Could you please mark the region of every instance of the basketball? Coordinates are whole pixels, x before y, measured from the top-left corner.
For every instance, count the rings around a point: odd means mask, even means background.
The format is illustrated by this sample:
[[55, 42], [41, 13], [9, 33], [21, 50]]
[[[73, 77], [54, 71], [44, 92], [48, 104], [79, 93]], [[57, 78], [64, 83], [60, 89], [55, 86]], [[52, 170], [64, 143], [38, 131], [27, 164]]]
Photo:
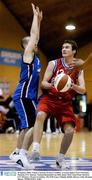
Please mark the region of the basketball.
[[71, 80], [70, 76], [62, 72], [63, 73], [58, 74], [55, 78], [54, 83], [54, 87], [60, 92], [65, 92], [69, 90], [71, 86]]

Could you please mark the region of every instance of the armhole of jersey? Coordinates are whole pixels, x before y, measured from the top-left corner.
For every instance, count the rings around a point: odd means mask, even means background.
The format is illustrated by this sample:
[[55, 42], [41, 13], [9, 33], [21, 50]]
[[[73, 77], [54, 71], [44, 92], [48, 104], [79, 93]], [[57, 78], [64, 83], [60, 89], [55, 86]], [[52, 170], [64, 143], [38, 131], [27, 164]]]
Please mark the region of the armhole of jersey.
[[24, 59], [23, 62], [24, 64], [31, 65], [33, 63], [35, 56], [35, 54], [31, 55], [33, 56], [30, 56], [32, 60], [31, 62], [24, 62]]
[[57, 60], [52, 60], [52, 61], [54, 65], [53, 73], [54, 71], [55, 73], [57, 66]]

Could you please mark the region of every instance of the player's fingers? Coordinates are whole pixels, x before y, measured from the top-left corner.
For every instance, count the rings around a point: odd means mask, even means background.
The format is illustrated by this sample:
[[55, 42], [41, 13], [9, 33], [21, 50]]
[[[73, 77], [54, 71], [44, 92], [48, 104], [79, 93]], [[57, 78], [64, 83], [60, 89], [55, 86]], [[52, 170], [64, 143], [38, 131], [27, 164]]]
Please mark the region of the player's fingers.
[[31, 3], [33, 11], [35, 11], [35, 5], [32, 3]]
[[74, 67], [75, 66], [75, 62], [71, 63], [70, 62], [69, 67]]
[[39, 13], [40, 11], [38, 6], [36, 6], [36, 10], [39, 15]]

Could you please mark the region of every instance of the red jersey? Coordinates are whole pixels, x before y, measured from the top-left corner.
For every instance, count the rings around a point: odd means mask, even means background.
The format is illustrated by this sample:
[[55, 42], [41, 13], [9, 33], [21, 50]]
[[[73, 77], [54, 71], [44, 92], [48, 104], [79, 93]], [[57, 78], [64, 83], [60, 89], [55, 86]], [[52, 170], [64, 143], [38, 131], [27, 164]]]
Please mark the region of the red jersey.
[[[59, 123], [61, 127], [62, 125], [62, 129], [63, 131], [63, 127], [64, 123], [71, 122], [74, 127], [75, 127], [76, 123], [76, 119], [73, 110], [72, 104], [72, 100], [73, 96], [77, 93], [75, 91], [71, 89], [66, 92], [59, 92], [54, 88], [50, 89], [43, 92], [43, 95], [40, 100], [38, 106], [37, 110], [38, 112], [42, 111], [44, 112], [49, 116], [53, 115], [53, 117], [57, 117], [56, 118]], [[61, 60], [61, 58], [53, 61], [55, 64], [53, 74], [49, 82], [51, 82], [56, 76], [56, 75], [62, 71], [69, 75], [71, 75], [70, 76], [76, 85], [78, 79], [79, 71], [77, 70], [71, 69], [71, 70], [65, 65], [63, 57]]]
[[[79, 70], [71, 69], [69, 69], [67, 65], [65, 63], [63, 58], [59, 58], [61, 59], [54, 60], [53, 63], [55, 63], [53, 74], [53, 75], [50, 80], [49, 82], [51, 82], [53, 79], [54, 77], [55, 79], [56, 75], [62, 72], [64, 72], [64, 73], [69, 75], [73, 81], [75, 85], [76, 84], [77, 84], [79, 74]], [[47, 95], [48, 94], [55, 96], [63, 97], [64, 98], [68, 101], [68, 100], [72, 100], [73, 96], [74, 97], [76, 93], [76, 91], [75, 91], [71, 89], [70, 89], [66, 92], [59, 92], [55, 89], [53, 88], [45, 91], [47, 91]]]

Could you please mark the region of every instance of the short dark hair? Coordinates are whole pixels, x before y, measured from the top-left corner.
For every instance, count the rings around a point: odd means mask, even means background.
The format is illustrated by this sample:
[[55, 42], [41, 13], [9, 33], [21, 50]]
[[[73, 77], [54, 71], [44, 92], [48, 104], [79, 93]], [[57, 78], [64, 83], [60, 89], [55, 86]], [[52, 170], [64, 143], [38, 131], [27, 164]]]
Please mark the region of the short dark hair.
[[72, 50], [76, 50], [76, 53], [73, 55], [76, 56], [78, 49], [77, 43], [73, 40], [65, 40], [63, 44], [66, 43], [67, 43], [71, 44], [72, 48]]
[[26, 40], [30, 38], [30, 36], [25, 36], [27, 37], [22, 38], [21, 42], [21, 46], [24, 50], [24, 44]]

